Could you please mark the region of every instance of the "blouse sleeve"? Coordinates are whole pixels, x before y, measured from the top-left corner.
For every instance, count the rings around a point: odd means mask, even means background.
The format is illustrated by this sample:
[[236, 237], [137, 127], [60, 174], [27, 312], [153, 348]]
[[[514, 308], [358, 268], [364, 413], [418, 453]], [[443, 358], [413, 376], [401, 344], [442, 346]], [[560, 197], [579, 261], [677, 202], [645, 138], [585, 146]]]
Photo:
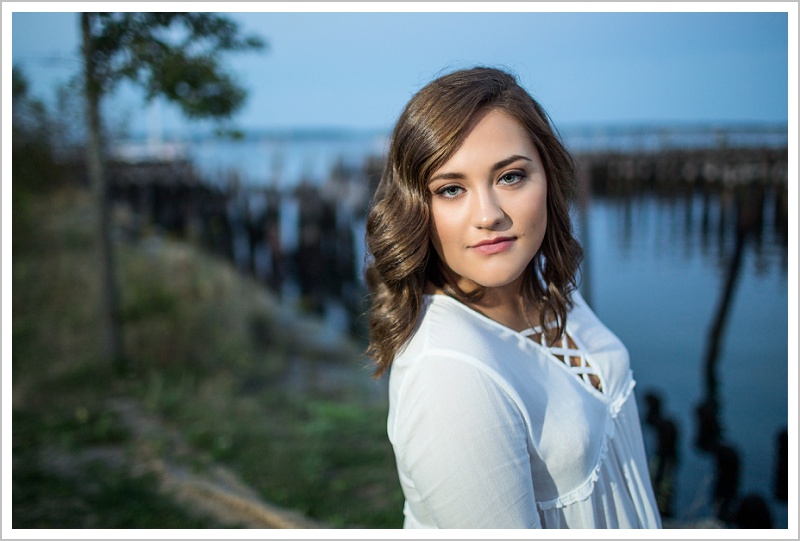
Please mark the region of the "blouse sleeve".
[[425, 358], [416, 374], [404, 382], [395, 422], [394, 445], [403, 472], [414, 485], [426, 509], [440, 528], [526, 528], [541, 527], [534, 496], [526, 424], [518, 406], [500, 379], [467, 358], [442, 355]]

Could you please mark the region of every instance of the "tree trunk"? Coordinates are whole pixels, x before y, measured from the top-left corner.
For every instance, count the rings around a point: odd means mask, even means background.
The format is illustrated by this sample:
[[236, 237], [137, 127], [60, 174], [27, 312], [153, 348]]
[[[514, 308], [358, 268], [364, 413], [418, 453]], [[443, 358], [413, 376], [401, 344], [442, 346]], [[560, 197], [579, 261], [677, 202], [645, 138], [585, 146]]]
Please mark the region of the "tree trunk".
[[102, 143], [100, 105], [102, 90], [96, 71], [91, 30], [93, 13], [81, 13], [82, 49], [84, 65], [84, 87], [88, 132], [87, 148], [86, 146], [88, 172], [97, 210], [97, 256], [100, 274], [100, 310], [104, 353], [116, 369], [128, 368], [124, 354], [121, 322], [119, 315], [119, 294], [114, 271], [115, 267], [113, 245], [111, 235], [110, 204], [106, 179]]

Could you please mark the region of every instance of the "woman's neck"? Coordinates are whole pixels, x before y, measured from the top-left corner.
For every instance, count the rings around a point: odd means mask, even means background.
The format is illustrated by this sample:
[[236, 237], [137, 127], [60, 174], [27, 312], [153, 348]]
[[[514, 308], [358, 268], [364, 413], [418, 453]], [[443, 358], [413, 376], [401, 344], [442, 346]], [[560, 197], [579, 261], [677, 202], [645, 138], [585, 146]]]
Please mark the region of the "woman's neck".
[[531, 312], [531, 308], [525, 303], [521, 294], [518, 289], [513, 291], [507, 290], [497, 290], [500, 288], [492, 288], [486, 290], [482, 298], [478, 301], [471, 304], [472, 308], [499, 323], [516, 331], [521, 331], [533, 326], [539, 321]]
[[[524, 301], [518, 284], [512, 285], [500, 288], [485, 288], [484, 293], [478, 301], [465, 303], [471, 308], [491, 319], [518, 332], [532, 327], [539, 324], [539, 316]], [[447, 294], [441, 288], [429, 283], [424, 291], [429, 294]]]

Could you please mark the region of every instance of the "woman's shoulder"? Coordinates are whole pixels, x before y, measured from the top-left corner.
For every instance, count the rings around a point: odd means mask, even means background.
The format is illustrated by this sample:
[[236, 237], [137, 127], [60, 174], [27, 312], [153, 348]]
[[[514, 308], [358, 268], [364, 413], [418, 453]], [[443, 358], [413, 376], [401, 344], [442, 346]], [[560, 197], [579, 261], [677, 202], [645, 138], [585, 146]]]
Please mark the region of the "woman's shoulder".
[[451, 297], [439, 294], [423, 296], [424, 302], [416, 328], [411, 338], [404, 348], [400, 351], [393, 364], [397, 366], [411, 367], [432, 358], [460, 359], [471, 364], [481, 365], [496, 371], [501, 369], [505, 363], [501, 362], [517, 354], [521, 355], [527, 340], [523, 335], [484, 316]]

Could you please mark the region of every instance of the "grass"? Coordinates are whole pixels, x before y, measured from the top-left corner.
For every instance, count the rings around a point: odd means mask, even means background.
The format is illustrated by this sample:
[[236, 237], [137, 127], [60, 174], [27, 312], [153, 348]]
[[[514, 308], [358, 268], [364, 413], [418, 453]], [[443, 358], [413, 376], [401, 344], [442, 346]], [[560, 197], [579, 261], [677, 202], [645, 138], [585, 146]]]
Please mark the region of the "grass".
[[75, 411], [56, 411], [46, 415], [32, 411], [15, 411], [13, 417], [13, 528], [202, 528], [219, 527], [216, 521], [190, 513], [159, 492], [157, 481], [152, 474], [138, 474], [125, 464], [125, 456], [117, 450], [119, 445], [124, 445], [128, 435], [113, 416], [104, 411], [91, 411], [79, 406]]
[[96, 305], [98, 295], [92, 226], [94, 218], [89, 194], [77, 189], [65, 189], [42, 195], [15, 195], [12, 276], [13, 331], [13, 528], [195, 528], [231, 526], [182, 506], [165, 492], [153, 476], [136, 468], [141, 440], [111, 406], [116, 399], [134, 400], [144, 414], [176, 433], [180, 446], [158, 434], [149, 435], [148, 447], [162, 460], [179, 460], [201, 473], [221, 464], [238, 475], [266, 501], [298, 511], [331, 527], [393, 528], [402, 526], [402, 501], [391, 448], [385, 433], [386, 403], [363, 367], [359, 346], [348, 341], [331, 345], [317, 344], [308, 324], [299, 328], [262, 287], [223, 262], [182, 241], [157, 235], [117, 243], [117, 274], [120, 285], [126, 354], [133, 360], [130, 374], [117, 376], [101, 354]]

